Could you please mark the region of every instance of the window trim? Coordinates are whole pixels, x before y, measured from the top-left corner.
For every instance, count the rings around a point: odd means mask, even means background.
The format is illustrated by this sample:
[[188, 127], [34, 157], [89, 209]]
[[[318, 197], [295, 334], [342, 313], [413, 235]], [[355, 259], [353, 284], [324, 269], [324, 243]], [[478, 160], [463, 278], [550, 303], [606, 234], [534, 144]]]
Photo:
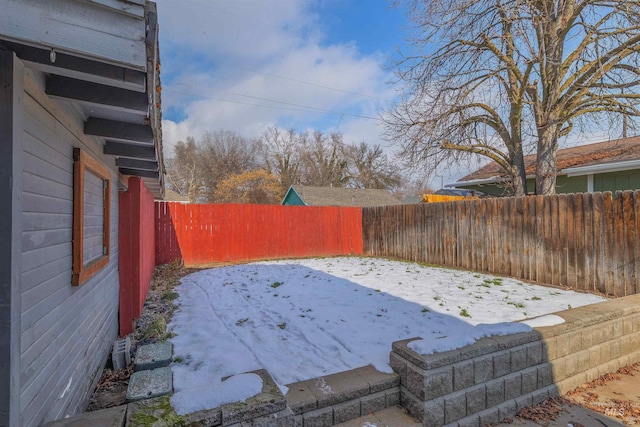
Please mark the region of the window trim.
[[[72, 261], [73, 266], [72, 285], [77, 286], [81, 285], [103, 268], [109, 262], [110, 250], [110, 200], [111, 192], [110, 173], [108, 168], [85, 152], [78, 148], [73, 148], [74, 163], [73, 186], [73, 225], [72, 250], [73, 254]], [[86, 169], [100, 178], [105, 182], [103, 197], [104, 204], [103, 211], [103, 249], [104, 255], [84, 267], [83, 253], [84, 245], [84, 186]]]

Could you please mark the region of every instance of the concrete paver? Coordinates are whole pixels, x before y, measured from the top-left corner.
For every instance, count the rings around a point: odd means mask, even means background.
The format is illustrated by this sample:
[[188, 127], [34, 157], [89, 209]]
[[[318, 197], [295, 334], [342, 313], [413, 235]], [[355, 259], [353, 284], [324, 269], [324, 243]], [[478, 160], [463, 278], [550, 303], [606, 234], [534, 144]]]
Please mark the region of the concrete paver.
[[389, 408], [343, 423], [334, 425], [336, 427], [420, 427], [423, 425], [408, 414], [403, 408], [398, 406]]
[[571, 403], [560, 405], [560, 412], [558, 416], [555, 420], [547, 420], [536, 422], [535, 421], [522, 419], [516, 416], [512, 418], [512, 422], [502, 422], [495, 427], [520, 426], [530, 427], [549, 426], [569, 426], [570, 424], [576, 427], [584, 426], [585, 427], [613, 427], [626, 426], [618, 420], [611, 418], [599, 413]]

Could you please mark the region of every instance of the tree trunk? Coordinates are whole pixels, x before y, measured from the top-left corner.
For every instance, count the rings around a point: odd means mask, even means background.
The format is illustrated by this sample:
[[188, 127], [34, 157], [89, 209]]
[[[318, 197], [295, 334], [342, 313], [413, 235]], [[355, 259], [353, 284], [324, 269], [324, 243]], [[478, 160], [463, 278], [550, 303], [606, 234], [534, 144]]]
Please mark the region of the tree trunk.
[[518, 145], [519, 149], [515, 151], [512, 155], [511, 162], [511, 178], [513, 190], [513, 196], [518, 197], [525, 196], [527, 192], [526, 172], [524, 162], [524, 154], [523, 156], [521, 145]]
[[558, 147], [558, 125], [552, 125], [547, 127], [539, 134], [536, 169], [536, 195], [552, 195], [556, 193], [556, 155]]

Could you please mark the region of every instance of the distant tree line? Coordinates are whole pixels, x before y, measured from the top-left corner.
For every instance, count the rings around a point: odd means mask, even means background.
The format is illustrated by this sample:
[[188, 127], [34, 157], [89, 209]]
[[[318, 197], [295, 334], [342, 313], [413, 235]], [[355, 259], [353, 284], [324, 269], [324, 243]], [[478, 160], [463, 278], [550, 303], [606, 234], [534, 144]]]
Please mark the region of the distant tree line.
[[208, 132], [197, 142], [192, 136], [176, 144], [173, 156], [166, 159], [167, 182], [170, 188], [195, 203], [279, 203], [290, 185], [322, 186], [385, 189], [405, 193], [409, 191], [397, 165], [385, 154], [379, 145], [370, 146], [364, 142], [351, 144], [345, 143], [340, 133], [327, 134], [319, 131], [299, 132], [270, 126], [260, 138], [248, 138], [231, 131]]

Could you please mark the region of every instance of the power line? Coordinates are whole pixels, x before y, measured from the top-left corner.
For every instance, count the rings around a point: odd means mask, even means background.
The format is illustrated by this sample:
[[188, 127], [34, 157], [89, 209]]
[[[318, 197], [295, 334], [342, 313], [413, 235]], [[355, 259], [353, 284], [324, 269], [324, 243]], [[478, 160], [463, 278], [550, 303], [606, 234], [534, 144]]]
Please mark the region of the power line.
[[[352, 113], [332, 111], [315, 107], [300, 105], [298, 104], [282, 103], [300, 107], [299, 109], [283, 107], [274, 105], [267, 105], [251, 103], [226, 99], [210, 96], [199, 94], [194, 94], [168, 89], [162, 90], [165, 92], [178, 94], [195, 98], [203, 98], [217, 101], [264, 108], [276, 109], [288, 111], [324, 114], [331, 114], [335, 115], [362, 118], [371, 120], [382, 121], [382, 118], [360, 115]], [[274, 102], [281, 102], [279, 101], [271, 101]]]

